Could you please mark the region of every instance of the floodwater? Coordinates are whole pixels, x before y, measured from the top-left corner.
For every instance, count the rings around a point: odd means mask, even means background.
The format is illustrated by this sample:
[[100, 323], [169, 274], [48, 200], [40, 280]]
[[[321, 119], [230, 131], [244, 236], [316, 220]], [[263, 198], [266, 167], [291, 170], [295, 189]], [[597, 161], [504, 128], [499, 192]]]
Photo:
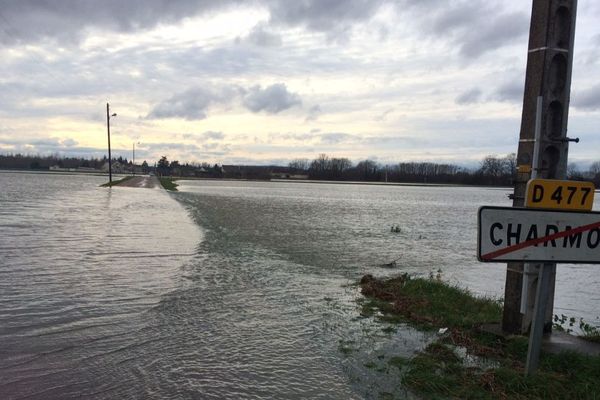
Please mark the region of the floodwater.
[[[427, 342], [428, 336], [404, 326], [392, 333], [383, 324], [361, 315], [356, 300], [361, 297], [354, 283], [364, 274], [389, 275], [405, 272], [421, 275], [440, 272], [443, 279], [462, 285], [481, 295], [500, 297], [503, 292], [505, 265], [483, 264], [476, 261], [476, 210], [481, 205], [509, 205], [506, 189], [318, 184], [274, 182], [181, 181], [180, 192], [170, 194], [160, 189], [124, 188], [99, 188], [105, 177], [12, 173], [0, 174], [0, 399], [134, 399], [287, 398], [361, 399], [378, 398], [388, 393], [400, 398], [412, 397], [399, 385], [398, 370], [386, 363], [393, 355], [410, 356]], [[594, 265], [559, 265], [555, 311], [594, 322], [598, 314], [600, 278]], [[381, 267], [396, 259], [397, 268]], [[400, 233], [391, 233], [390, 226], [400, 226]]]

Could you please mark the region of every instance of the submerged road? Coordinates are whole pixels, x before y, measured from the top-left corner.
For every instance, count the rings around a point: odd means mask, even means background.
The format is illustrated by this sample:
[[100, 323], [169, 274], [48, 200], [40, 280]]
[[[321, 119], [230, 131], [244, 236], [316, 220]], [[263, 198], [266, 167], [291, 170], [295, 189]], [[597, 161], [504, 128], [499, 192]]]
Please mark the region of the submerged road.
[[150, 188], [160, 187], [160, 184], [156, 176], [135, 176], [123, 182], [119, 183], [115, 186], [131, 187]]

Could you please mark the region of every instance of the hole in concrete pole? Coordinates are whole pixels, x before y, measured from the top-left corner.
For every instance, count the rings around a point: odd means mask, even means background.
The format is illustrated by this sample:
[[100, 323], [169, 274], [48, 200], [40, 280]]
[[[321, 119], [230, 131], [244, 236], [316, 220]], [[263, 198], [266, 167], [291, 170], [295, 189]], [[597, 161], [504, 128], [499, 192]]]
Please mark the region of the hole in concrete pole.
[[546, 118], [546, 127], [545, 132], [548, 137], [555, 139], [561, 137], [562, 133], [562, 129], [563, 109], [562, 104], [558, 101], [552, 101], [548, 107]]
[[553, 94], [558, 97], [563, 95], [564, 90], [566, 85], [567, 71], [567, 61], [566, 57], [562, 54], [556, 54], [552, 59], [550, 66], [549, 73], [549, 82], [550, 88]]
[[569, 8], [562, 6], [557, 9], [554, 20], [553, 40], [556, 47], [565, 49], [569, 49], [568, 48], [570, 44], [571, 20], [571, 14]]
[[542, 174], [544, 178], [551, 179], [556, 178], [557, 174], [558, 163], [559, 159], [560, 153], [558, 148], [552, 145], [545, 148], [542, 154]]

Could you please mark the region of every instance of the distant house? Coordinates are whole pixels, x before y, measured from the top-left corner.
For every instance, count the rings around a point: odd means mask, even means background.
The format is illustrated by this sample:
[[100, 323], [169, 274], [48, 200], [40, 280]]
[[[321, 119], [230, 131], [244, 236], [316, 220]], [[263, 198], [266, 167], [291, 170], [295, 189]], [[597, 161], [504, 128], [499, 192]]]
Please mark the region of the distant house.
[[52, 165], [54, 166], [50, 166], [49, 169], [50, 171], [65, 172], [74, 172], [78, 169], [74, 168], [65, 168], [61, 167], [58, 165]]
[[305, 174], [296, 174], [281, 172], [273, 172], [275, 173], [271, 173], [271, 178], [274, 179], [283, 179], [302, 180], [307, 180], [309, 175]]
[[[124, 167], [121, 163], [117, 161], [113, 161], [112, 164], [112, 172], [115, 173], [121, 173], [125, 172], [125, 168]], [[109, 164], [107, 160], [102, 166], [101, 169], [104, 173], [109, 171]]]

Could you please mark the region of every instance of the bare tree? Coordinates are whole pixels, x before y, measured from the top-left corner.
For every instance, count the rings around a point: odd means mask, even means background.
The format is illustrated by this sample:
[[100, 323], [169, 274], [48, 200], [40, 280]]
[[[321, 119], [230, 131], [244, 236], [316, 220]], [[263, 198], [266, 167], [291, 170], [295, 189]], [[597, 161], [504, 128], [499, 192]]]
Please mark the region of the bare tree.
[[296, 172], [303, 172], [308, 171], [310, 164], [309, 160], [305, 158], [297, 158], [289, 162], [288, 167]]

